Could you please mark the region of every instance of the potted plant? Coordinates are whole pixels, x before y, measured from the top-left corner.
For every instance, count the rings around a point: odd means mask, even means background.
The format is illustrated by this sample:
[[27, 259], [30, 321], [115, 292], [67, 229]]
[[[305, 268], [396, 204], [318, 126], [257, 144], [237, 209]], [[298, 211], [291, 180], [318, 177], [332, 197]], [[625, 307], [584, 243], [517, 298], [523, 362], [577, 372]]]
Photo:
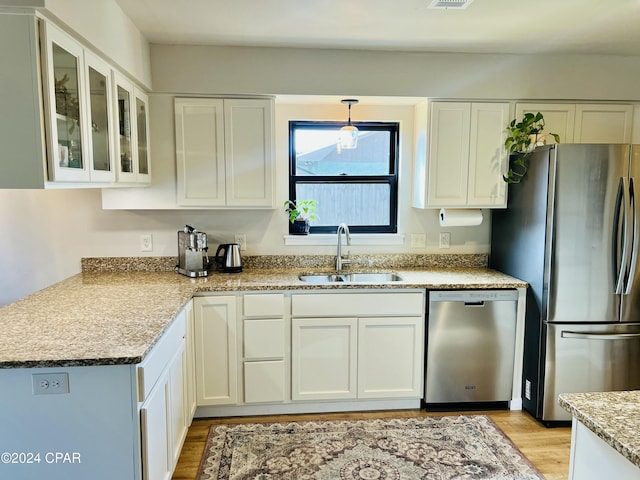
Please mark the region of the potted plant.
[[[528, 159], [534, 150], [536, 146], [544, 144], [544, 138], [547, 134], [542, 134], [545, 124], [542, 113], [539, 112], [535, 114], [531, 113], [526, 113], [521, 121], [513, 119], [507, 127], [507, 136], [504, 145], [510, 158], [510, 167], [506, 176], [503, 176], [504, 181], [508, 183], [520, 183], [528, 171]], [[559, 134], [549, 133], [554, 139], [556, 143], [560, 142]]]
[[298, 235], [306, 235], [309, 233], [310, 225], [310, 221], [316, 219], [316, 204], [315, 200], [286, 200], [284, 203], [284, 209], [289, 215], [289, 219], [292, 225], [290, 229], [291, 234]]

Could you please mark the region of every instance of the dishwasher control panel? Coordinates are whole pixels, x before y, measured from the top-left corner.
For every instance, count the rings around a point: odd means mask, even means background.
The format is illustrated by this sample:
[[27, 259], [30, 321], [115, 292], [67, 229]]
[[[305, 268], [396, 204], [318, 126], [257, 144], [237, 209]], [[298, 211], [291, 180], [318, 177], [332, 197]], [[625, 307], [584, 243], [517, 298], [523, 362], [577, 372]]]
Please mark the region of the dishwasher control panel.
[[517, 301], [518, 293], [516, 290], [463, 290], [459, 291], [429, 291], [429, 301], [449, 301], [468, 302], [491, 301]]

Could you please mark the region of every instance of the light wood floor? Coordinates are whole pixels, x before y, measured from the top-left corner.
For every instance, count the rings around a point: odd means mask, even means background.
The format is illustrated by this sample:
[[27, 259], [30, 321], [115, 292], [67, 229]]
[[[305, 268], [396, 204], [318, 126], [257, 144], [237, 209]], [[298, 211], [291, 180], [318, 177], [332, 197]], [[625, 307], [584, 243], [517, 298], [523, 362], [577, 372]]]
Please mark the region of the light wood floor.
[[[488, 415], [503, 431], [547, 480], [567, 480], [568, 474], [571, 433], [570, 427], [546, 428], [534, 420], [529, 414], [519, 411], [484, 411], [467, 413]], [[225, 423], [248, 423], [315, 420], [322, 419], [362, 419], [392, 417], [413, 417], [433, 415], [461, 414], [460, 413], [426, 412], [421, 410], [356, 413], [289, 415], [211, 419], [195, 419], [190, 428], [176, 469], [172, 480], [196, 480], [197, 471], [203, 452], [209, 429], [212, 424]]]

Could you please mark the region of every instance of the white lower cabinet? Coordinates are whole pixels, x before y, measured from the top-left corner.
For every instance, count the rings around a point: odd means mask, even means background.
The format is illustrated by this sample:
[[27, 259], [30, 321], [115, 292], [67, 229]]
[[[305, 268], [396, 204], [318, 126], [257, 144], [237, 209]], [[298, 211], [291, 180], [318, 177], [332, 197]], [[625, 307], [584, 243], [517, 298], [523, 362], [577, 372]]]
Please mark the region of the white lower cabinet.
[[187, 353], [186, 346], [184, 343], [181, 348], [176, 354], [168, 369], [168, 381], [167, 388], [168, 406], [167, 410], [169, 422], [169, 432], [168, 436], [169, 442], [169, 460], [172, 472], [178, 461], [183, 443], [186, 437], [190, 421], [188, 417], [186, 388], [187, 384]]
[[259, 403], [282, 402], [286, 400], [285, 379], [286, 372], [284, 360], [267, 360], [263, 361], [244, 362], [244, 401], [248, 404]]
[[198, 406], [212, 405], [235, 405], [238, 401], [238, 372], [236, 321], [236, 296], [216, 296], [198, 297], [194, 299], [195, 366], [196, 380], [196, 394]]
[[249, 404], [272, 403], [281, 403], [289, 399], [287, 378], [289, 370], [287, 339], [289, 338], [285, 318], [285, 296], [281, 293], [260, 293], [256, 294], [245, 294], [242, 298], [242, 350], [244, 403]]
[[386, 317], [382, 318], [308, 318], [292, 320], [292, 400], [326, 400], [378, 398], [403, 398], [420, 397], [422, 392], [423, 317]]
[[172, 468], [170, 449], [170, 427], [168, 415], [170, 406], [168, 374], [165, 374], [146, 399], [140, 411], [142, 450], [142, 471], [144, 480], [163, 480], [171, 478]]
[[598, 436], [584, 424], [573, 416], [572, 427], [572, 434], [569, 473], [568, 480], [588, 480], [613, 479], [640, 480], [640, 468]]
[[424, 319], [425, 293], [419, 290], [333, 291], [321, 292], [243, 292], [232, 295], [214, 295], [194, 298], [195, 369], [198, 416], [307, 412], [383, 408], [415, 408], [422, 396], [424, 352]]
[[[424, 346], [424, 298], [422, 293], [370, 293], [332, 294], [295, 294], [292, 299], [292, 400], [380, 399], [395, 398], [420, 398], [422, 394]], [[327, 317], [306, 316], [315, 314]]]
[[387, 317], [383, 318], [359, 318], [358, 333], [358, 398], [421, 397], [422, 393], [423, 371], [424, 317]]
[[293, 318], [292, 323], [292, 400], [303, 400], [355, 399], [357, 395], [357, 318]]
[[186, 366], [186, 398], [185, 396], [187, 417], [189, 425], [194, 417], [197, 406], [196, 399], [195, 360], [194, 362], [195, 341], [194, 314], [193, 301], [191, 301], [184, 307], [184, 311], [186, 322], [185, 352]]
[[138, 396], [141, 403], [139, 410], [140, 416], [140, 433], [142, 464], [142, 480], [161, 480], [170, 479], [177, 463], [192, 416], [187, 404], [189, 381], [188, 375], [191, 351], [186, 341], [189, 319], [188, 308], [183, 310], [145, 360], [137, 367], [138, 375]]

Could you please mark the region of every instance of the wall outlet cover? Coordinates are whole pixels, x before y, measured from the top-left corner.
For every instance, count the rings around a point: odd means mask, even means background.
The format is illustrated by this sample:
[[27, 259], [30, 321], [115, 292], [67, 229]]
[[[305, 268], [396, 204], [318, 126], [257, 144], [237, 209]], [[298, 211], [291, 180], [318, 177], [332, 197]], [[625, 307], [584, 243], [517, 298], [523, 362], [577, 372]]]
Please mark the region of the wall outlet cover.
[[144, 235], [140, 235], [140, 251], [145, 252], [149, 252], [153, 251], [153, 246], [152, 235], [150, 234], [142, 234]]
[[35, 374], [32, 374], [32, 379], [33, 395], [60, 394], [64, 394], [69, 393], [69, 384], [68, 373], [41, 373]]
[[241, 251], [245, 251], [247, 247], [246, 238], [246, 234], [239, 233], [235, 233], [235, 241], [239, 246]]

